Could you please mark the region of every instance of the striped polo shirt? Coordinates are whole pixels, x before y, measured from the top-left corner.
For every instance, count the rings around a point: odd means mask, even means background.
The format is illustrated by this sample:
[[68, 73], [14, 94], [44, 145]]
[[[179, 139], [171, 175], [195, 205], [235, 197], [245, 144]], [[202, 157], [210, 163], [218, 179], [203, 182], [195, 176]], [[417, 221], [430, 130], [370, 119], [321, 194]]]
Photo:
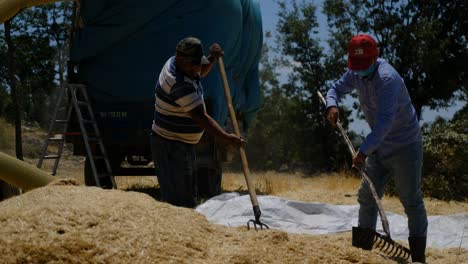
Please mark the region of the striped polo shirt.
[[200, 105], [204, 104], [202, 87], [199, 78], [192, 79], [184, 75], [181, 71], [176, 68], [175, 61], [175, 57], [171, 57], [166, 63], [160, 73], [155, 90], [155, 114], [152, 127], [152, 130], [162, 137], [172, 140], [175, 140], [190, 144], [194, 144], [198, 143], [203, 133], [203, 129], [191, 118], [188, 112]]

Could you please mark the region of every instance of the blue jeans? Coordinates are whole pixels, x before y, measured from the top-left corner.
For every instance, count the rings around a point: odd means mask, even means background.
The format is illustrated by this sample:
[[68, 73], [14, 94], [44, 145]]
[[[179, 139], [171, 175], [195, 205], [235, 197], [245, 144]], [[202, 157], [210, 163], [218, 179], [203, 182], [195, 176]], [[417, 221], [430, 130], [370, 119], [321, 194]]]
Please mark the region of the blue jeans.
[[[405, 147], [391, 156], [382, 158], [375, 154], [369, 156], [366, 161], [365, 172], [373, 183], [380, 199], [383, 195], [385, 185], [390, 178], [393, 177], [400, 200], [405, 210], [408, 219], [409, 237], [426, 237], [427, 233], [428, 222], [422, 194], [421, 187], [421, 173], [423, 158], [421, 142], [416, 142]], [[358, 193], [358, 201], [360, 205], [359, 214], [359, 227], [375, 229], [377, 218], [377, 207], [367, 184], [362, 180]]]
[[190, 144], [164, 138], [153, 132], [151, 136], [151, 147], [153, 159], [155, 165], [157, 178], [160, 186], [161, 200], [174, 205], [192, 208], [196, 206], [197, 187], [196, 182], [196, 175], [194, 170], [195, 166], [195, 146]]

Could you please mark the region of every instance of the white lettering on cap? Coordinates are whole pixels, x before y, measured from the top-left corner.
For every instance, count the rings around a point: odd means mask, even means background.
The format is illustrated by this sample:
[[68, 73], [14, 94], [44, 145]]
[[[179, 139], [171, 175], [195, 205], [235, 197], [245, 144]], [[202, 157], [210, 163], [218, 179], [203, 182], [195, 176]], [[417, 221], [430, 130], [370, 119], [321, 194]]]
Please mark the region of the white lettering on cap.
[[364, 49], [362, 48], [358, 48], [354, 49], [354, 55], [364, 55]]

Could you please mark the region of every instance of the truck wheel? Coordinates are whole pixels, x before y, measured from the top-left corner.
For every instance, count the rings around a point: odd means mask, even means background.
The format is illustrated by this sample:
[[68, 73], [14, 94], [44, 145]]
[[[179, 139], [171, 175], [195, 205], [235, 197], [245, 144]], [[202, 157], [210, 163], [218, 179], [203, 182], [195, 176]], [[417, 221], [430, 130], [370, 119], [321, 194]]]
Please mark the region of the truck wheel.
[[0, 201], [4, 200], [9, 198], [20, 194], [20, 192], [18, 188], [4, 181], [0, 180]]
[[[91, 164], [88, 158], [86, 158], [84, 170], [84, 175], [85, 185], [88, 186], [97, 186], [94, 176], [92, 171]], [[101, 187], [105, 189], [111, 189], [113, 188], [112, 184], [111, 179], [110, 177], [101, 177], [100, 179]], [[95, 163], [96, 169], [98, 174], [105, 174], [106, 169], [105, 168], [105, 164], [104, 160], [96, 160]], [[112, 163], [110, 160], [111, 164], [111, 168], [112, 167]]]
[[215, 169], [205, 168], [199, 168], [197, 171], [197, 181], [198, 193], [200, 197], [208, 199], [221, 194], [222, 168]]

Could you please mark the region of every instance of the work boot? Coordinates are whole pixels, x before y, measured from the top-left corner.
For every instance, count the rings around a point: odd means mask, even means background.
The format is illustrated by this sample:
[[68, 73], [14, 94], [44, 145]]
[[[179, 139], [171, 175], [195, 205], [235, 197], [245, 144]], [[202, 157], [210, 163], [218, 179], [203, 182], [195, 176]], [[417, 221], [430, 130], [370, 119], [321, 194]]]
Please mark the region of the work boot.
[[371, 250], [373, 246], [375, 237], [375, 232], [373, 229], [358, 227], [352, 227], [352, 246], [366, 250]]
[[411, 252], [412, 262], [425, 263], [425, 257], [426, 241], [426, 237], [409, 237], [408, 239]]

